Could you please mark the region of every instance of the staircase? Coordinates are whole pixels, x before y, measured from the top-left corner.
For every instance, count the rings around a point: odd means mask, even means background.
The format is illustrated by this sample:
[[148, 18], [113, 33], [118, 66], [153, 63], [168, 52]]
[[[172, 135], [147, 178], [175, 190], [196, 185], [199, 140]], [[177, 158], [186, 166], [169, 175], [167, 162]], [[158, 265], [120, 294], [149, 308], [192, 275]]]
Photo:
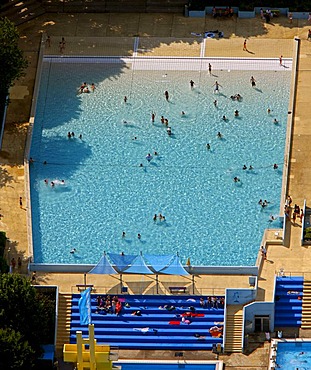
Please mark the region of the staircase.
[[227, 353], [242, 353], [243, 318], [243, 305], [232, 305], [227, 307], [226, 325], [225, 342], [225, 346], [224, 351]]
[[56, 347], [56, 351], [62, 351], [63, 347], [63, 344], [68, 343], [69, 343], [70, 330], [71, 310], [71, 303], [72, 295], [70, 294], [65, 294], [59, 293], [58, 308], [58, 317], [57, 334]]
[[304, 329], [311, 329], [311, 281], [304, 281], [303, 288], [302, 310], [302, 323], [301, 328]]
[[296, 276], [288, 277], [285, 276], [276, 278], [275, 293], [275, 328], [288, 327], [301, 327], [302, 319], [302, 299], [304, 295], [304, 278], [301, 276]]
[[35, 18], [45, 13], [45, 10], [39, 1], [35, 0], [22, 0], [24, 1], [16, 0], [12, 0], [7, 4], [1, 7], [0, 10], [1, 17], [6, 17], [12, 21], [17, 26], [25, 22]]
[[7, 17], [18, 26], [19, 25], [43, 14], [46, 12], [69, 13], [152, 13], [176, 13], [183, 14], [187, 0], [120, 0], [116, 2], [115, 0], [90, 0], [84, 1], [68, 0], [64, 1], [56, 0], [11, 0], [6, 4], [0, 7], [0, 17]]

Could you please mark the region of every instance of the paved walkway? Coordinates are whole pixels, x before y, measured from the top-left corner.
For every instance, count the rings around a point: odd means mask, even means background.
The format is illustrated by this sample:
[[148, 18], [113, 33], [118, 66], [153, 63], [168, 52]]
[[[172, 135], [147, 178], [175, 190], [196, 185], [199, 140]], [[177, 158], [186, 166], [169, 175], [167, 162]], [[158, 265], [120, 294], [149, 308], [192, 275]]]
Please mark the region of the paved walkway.
[[[70, 15], [64, 14], [46, 14], [19, 27], [21, 38], [20, 44], [30, 62], [26, 76], [21, 79], [12, 90], [11, 101], [8, 111], [3, 147], [0, 153], [0, 183], [1, 215], [0, 228], [5, 231], [10, 240], [7, 258], [20, 256], [26, 261], [28, 257], [28, 250], [25, 206], [23, 157], [37, 64], [38, 50], [42, 32], [46, 32], [51, 36], [53, 49], [57, 45], [63, 35], [68, 40], [72, 37], [78, 37], [83, 44], [85, 37], [111, 37], [119, 36], [119, 45], [110, 45], [110, 55], [120, 55], [120, 49], [129, 56], [131, 51], [126, 47], [128, 36], [142, 36], [142, 41], [140, 46], [148, 56], [150, 48], [154, 51], [153, 55], [196, 55], [199, 48], [196, 38], [191, 36], [191, 32], [201, 33], [210, 30], [218, 29], [224, 32], [225, 38], [221, 40], [207, 40], [206, 55], [211, 56], [236, 57], [265, 57], [278, 58], [281, 54], [285, 57], [291, 57], [291, 41], [296, 35], [302, 38], [299, 64], [297, 102], [295, 108], [295, 116], [290, 167], [289, 192], [294, 202], [302, 205], [304, 199], [310, 199], [311, 187], [311, 171], [308, 166], [309, 140], [311, 132], [309, 93], [311, 86], [311, 43], [305, 40], [309, 26], [305, 20], [295, 20], [290, 25], [285, 17], [280, 17], [270, 24], [263, 23], [259, 18], [251, 19], [214, 20], [208, 17], [204, 19], [188, 18], [174, 14], [82, 14]], [[259, 285], [260, 299], [272, 300], [272, 284], [275, 272], [282, 268], [287, 272], [308, 273], [311, 260], [310, 251], [307, 247], [300, 247], [301, 224], [290, 225], [290, 237], [286, 246], [278, 245], [276, 240], [268, 246], [268, 261], [264, 263], [260, 276]], [[259, 340], [257, 357], [239, 355], [230, 357], [226, 368], [235, 369], [241, 368], [258, 369], [265, 369], [267, 365], [267, 349]], [[67, 291], [84, 278], [80, 275], [47, 274], [38, 277], [42, 283], [59, 284], [62, 291]], [[243, 277], [236, 280], [218, 276], [216, 288], [247, 284]], [[201, 276], [196, 282], [197, 289], [215, 285], [215, 279], [210, 281]], [[242, 52], [244, 38], [247, 38], [248, 49], [255, 54]], [[23, 199], [23, 206], [18, 205], [20, 195]], [[26, 262], [21, 270], [26, 273]], [[87, 50], [92, 49], [92, 44], [88, 44]], [[113, 281], [112, 286], [120, 282]], [[139, 281], [140, 286], [144, 285]]]

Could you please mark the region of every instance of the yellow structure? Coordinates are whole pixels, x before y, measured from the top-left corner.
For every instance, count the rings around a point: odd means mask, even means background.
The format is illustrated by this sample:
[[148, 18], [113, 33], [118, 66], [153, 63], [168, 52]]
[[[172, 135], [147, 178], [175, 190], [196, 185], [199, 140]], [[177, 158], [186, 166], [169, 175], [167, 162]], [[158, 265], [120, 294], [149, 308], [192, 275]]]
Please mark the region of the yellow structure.
[[[97, 345], [96, 340], [94, 336], [94, 325], [90, 324], [89, 327], [89, 338], [82, 338], [82, 332], [77, 330], [76, 334], [77, 340], [77, 344], [64, 344], [63, 353], [63, 357], [65, 362], [72, 362], [77, 364], [77, 370], [82, 370], [86, 369], [95, 370], [112, 370], [112, 360], [110, 360], [110, 345]], [[86, 349], [86, 345], [90, 346]]]

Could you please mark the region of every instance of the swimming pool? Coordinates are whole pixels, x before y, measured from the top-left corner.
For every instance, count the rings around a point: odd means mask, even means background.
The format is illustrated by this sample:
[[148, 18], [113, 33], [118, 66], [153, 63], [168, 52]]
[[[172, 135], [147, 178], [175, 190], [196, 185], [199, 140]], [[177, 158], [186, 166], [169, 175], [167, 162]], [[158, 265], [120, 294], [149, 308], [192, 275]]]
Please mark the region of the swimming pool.
[[[210, 76], [204, 71], [134, 71], [127, 63], [122, 66], [111, 63], [63, 63], [59, 61], [54, 63], [44, 62], [30, 155], [35, 161], [30, 167], [34, 261], [40, 263], [97, 263], [104, 250], [111, 252], [167, 254], [179, 252], [183, 262], [190, 256], [192, 265], [254, 265], [264, 228], [280, 226], [271, 221], [270, 215], [277, 215], [279, 210], [290, 79], [290, 71], [216, 71], [217, 76]], [[96, 83], [95, 93], [76, 95], [77, 89], [83, 81]], [[167, 135], [165, 126], [160, 121], [161, 114], [168, 119], [174, 135]], [[215, 96], [212, 86], [218, 79], [221, 94]], [[50, 186], [50, 181], [65, 179], [65, 185]], [[244, 97], [241, 102], [231, 100], [230, 96], [238, 93]], [[257, 88], [252, 88], [249, 81], [251, 74], [257, 79]], [[166, 217], [165, 221], [153, 220], [153, 216], [160, 213]], [[270, 202], [264, 209], [258, 204], [259, 198]], [[164, 98], [164, 90], [170, 91], [169, 103]], [[254, 170], [242, 170], [244, 164], [254, 166]], [[192, 79], [196, 84], [192, 91], [188, 83]], [[151, 111], [156, 113], [155, 123], [151, 122]], [[148, 152], [154, 156], [150, 162], [145, 159]], [[67, 133], [73, 131], [76, 137], [68, 139]], [[233, 177], [240, 177], [240, 182], [234, 184]], [[217, 132], [222, 132], [223, 139], [216, 138]], [[69, 254], [71, 248], [77, 248], [77, 253]], [[234, 116], [234, 110], [239, 110], [239, 117]], [[208, 142], [211, 147], [210, 151], [205, 147]], [[280, 166], [273, 170], [274, 162]], [[44, 184], [44, 179], [48, 179], [49, 185]], [[227, 121], [222, 120], [223, 115], [228, 117]], [[123, 100], [125, 95], [128, 99], [127, 104]], [[275, 117], [279, 124], [272, 123]]]
[[277, 352], [276, 363], [278, 366], [278, 368], [289, 370], [296, 370], [297, 368], [300, 370], [306, 370], [311, 368], [311, 341], [301, 341], [299, 340], [294, 342], [278, 342], [277, 347]]
[[127, 360], [126, 362], [120, 361], [115, 365], [121, 366], [122, 370], [135, 370], [133, 369], [142, 370], [175, 370], [179, 369], [190, 370], [219, 370], [223, 369], [221, 360], [216, 362], [208, 361], [178, 361], [180, 362], [174, 361], [143, 361]]

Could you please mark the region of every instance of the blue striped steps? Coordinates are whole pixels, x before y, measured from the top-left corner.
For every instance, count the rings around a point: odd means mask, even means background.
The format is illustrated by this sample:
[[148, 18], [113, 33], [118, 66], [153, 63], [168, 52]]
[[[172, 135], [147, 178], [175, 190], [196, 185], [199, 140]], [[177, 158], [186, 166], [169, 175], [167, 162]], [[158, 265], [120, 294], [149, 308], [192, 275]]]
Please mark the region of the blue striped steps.
[[301, 327], [302, 311], [302, 305], [303, 289], [304, 277], [276, 277], [275, 298], [275, 327]]
[[[211, 308], [201, 307], [200, 302], [200, 297], [190, 296], [118, 296], [122, 301], [123, 307], [120, 316], [109, 313], [98, 312], [97, 307], [97, 295], [92, 294], [91, 302], [92, 322], [95, 327], [95, 337], [98, 344], [108, 343], [123, 349], [160, 349], [183, 350], [187, 349], [196, 350], [211, 350], [214, 344], [222, 343], [224, 339], [212, 337], [209, 330], [212, 326], [219, 326], [223, 327], [224, 315], [224, 308]], [[87, 326], [81, 326], [78, 305], [80, 294], [73, 294], [72, 299], [71, 328], [70, 326], [70, 343], [76, 343], [76, 331], [82, 331], [83, 337], [88, 337], [88, 331]], [[203, 317], [190, 317], [190, 324], [183, 323], [181, 314], [190, 311], [191, 306], [195, 308], [194, 314], [203, 314]], [[171, 305], [176, 308], [171, 311], [158, 308], [165, 305]], [[132, 312], [137, 310], [141, 311], [141, 316], [133, 316]], [[140, 330], [144, 328], [150, 329], [145, 333]], [[194, 334], [198, 334], [205, 338], [197, 338]], [[129, 304], [129, 309], [124, 306], [125, 302]], [[169, 322], [179, 322], [178, 326]]]

